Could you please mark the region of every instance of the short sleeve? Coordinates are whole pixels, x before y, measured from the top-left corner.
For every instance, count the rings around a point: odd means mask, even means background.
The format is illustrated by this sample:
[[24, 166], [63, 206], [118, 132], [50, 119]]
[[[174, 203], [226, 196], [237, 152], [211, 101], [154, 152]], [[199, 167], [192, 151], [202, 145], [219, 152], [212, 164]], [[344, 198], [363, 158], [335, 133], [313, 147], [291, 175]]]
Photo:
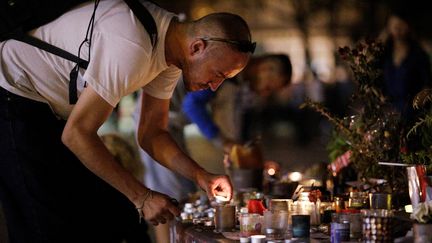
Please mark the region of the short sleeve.
[[[112, 106], [115, 107], [122, 97], [129, 93], [132, 88], [137, 86], [141, 79], [142, 73], [147, 71], [148, 68], [142, 63], [150, 63], [151, 54], [146, 49], [131, 41], [116, 36], [106, 35], [98, 33], [94, 33], [92, 44], [91, 60], [87, 69], [84, 74], [83, 79], [90, 84], [95, 91], [97, 93]], [[147, 49], [151, 50], [151, 46]]]
[[159, 99], [170, 99], [175, 89], [177, 82], [181, 76], [181, 70], [172, 66], [162, 72], [153, 80], [143, 87], [145, 93]]

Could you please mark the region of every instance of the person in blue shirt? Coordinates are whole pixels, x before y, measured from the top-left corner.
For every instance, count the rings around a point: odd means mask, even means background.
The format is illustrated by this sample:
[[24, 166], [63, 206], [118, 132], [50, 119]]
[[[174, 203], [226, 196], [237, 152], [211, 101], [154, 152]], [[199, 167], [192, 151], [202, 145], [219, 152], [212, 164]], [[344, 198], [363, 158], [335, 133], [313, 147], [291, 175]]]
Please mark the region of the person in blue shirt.
[[[226, 145], [228, 151], [232, 143], [231, 139], [222, 135], [218, 126], [214, 121], [212, 116], [209, 112], [207, 105], [216, 97], [216, 93], [208, 89], [205, 90], [189, 93], [186, 97], [183, 103], [183, 110], [186, 114], [189, 119], [198, 126], [201, 132], [205, 137], [208, 140], [218, 147], [222, 147]], [[235, 82], [234, 80], [230, 80], [226, 82]]]

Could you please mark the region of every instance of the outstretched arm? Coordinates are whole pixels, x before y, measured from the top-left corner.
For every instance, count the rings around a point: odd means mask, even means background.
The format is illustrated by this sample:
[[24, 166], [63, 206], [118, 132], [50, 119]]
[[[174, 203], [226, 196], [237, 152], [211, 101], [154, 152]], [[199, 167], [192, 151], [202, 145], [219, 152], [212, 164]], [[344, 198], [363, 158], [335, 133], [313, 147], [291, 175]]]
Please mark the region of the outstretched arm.
[[208, 111], [207, 107], [211, 100], [215, 96], [215, 92], [214, 92], [209, 89], [199, 91], [189, 92], [184, 98], [182, 104], [182, 109], [191, 122], [196, 124], [204, 136], [216, 146], [224, 149], [228, 153], [231, 149], [233, 142], [222, 135], [218, 127], [214, 121], [212, 116]]
[[219, 128], [217, 127], [208, 111], [207, 107], [210, 101], [215, 95], [215, 93], [209, 89], [204, 90], [192, 92], [187, 93], [184, 98], [182, 103], [182, 107], [183, 111], [186, 115], [192, 122], [196, 124], [205, 137], [209, 140], [216, 138], [219, 133]]
[[145, 218], [151, 221], [153, 224], [164, 223], [175, 215], [179, 215], [180, 211], [176, 206], [171, 203], [170, 198], [162, 194], [155, 192], [149, 195], [150, 190], [143, 185], [131, 174], [119, 164], [104, 145], [97, 133], [99, 128], [112, 112], [113, 108], [93, 90], [92, 86], [88, 86], [82, 93], [67, 122], [62, 135], [62, 141], [80, 160], [88, 169], [122, 193], [138, 208], [143, 208]]
[[169, 100], [164, 100], [153, 97], [143, 92], [142, 104], [138, 132], [138, 140], [141, 147], [151, 156], [162, 165], [196, 182], [200, 187], [206, 191], [211, 200], [217, 194], [231, 200], [232, 192], [232, 186], [227, 176], [218, 176], [207, 172], [181, 150], [170, 136], [167, 130], [169, 102]]

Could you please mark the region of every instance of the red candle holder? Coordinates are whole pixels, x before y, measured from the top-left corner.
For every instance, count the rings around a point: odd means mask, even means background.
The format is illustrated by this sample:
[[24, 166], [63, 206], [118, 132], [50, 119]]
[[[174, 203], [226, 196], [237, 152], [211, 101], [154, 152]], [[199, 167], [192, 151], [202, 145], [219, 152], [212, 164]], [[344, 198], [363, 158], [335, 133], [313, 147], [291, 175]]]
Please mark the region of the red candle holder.
[[258, 214], [263, 215], [263, 214], [266, 209], [263, 204], [262, 200], [260, 199], [250, 199], [248, 202], [247, 209], [248, 207], [248, 213], [254, 213]]

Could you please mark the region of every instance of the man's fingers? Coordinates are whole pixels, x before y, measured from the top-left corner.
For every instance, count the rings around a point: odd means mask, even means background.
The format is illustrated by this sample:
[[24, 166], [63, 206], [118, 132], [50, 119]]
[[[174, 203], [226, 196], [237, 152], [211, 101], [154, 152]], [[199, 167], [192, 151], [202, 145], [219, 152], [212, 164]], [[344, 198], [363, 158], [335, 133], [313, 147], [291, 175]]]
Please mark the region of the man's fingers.
[[149, 221], [153, 224], [151, 225], [157, 226], [158, 225], [158, 221], [154, 219], [150, 220]]
[[179, 202], [174, 198], [171, 198], [170, 200], [172, 204], [175, 204], [173, 205], [178, 207], [179, 206]]
[[174, 217], [174, 215], [168, 210], [167, 210], [163, 213], [163, 217], [168, 220], [172, 220]]
[[215, 196], [214, 198], [215, 194], [214, 189], [210, 189], [212, 190], [207, 191], [207, 195], [210, 202], [211, 201], [215, 200]]
[[163, 216], [159, 216], [157, 219], [157, 222], [161, 224], [165, 224], [167, 221]]
[[175, 206], [172, 204], [171, 203], [168, 207], [168, 209], [169, 213], [170, 213], [175, 216], [179, 216], [181, 212], [180, 212], [179, 208]]
[[232, 187], [231, 185], [228, 177], [222, 177], [219, 182], [216, 188], [214, 188], [214, 195], [216, 195], [224, 197], [230, 200], [232, 195]]

